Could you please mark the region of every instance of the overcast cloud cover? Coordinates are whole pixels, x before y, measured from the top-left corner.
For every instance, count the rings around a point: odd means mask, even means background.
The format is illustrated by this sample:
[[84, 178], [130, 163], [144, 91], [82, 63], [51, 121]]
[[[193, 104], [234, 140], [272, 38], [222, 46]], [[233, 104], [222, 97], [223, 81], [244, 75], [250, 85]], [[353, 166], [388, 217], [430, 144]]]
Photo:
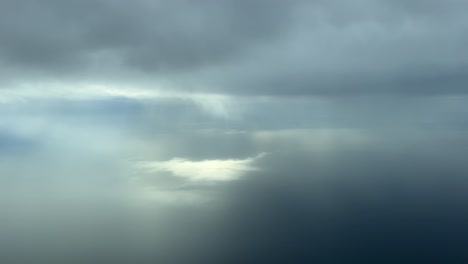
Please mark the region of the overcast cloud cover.
[[465, 14], [468, 3], [462, 0], [436, 1], [411, 0], [407, 1], [361, 0], [350, 2], [343, 1], [265, 0], [243, 1], [225, 0], [177, 1], [161, 0], [157, 1], [137, 0], [132, 2], [103, 0], [64, 1], [46, 0], [41, 2], [24, 0], [16, 1], [5, 0], [1, 4], [0, 32], [2, 39], [0, 50], [3, 79], [12, 82], [5, 87], [13, 87], [30, 82], [57, 82], [80, 81], [119, 85], [154, 87], [161, 83], [170, 86], [162, 88], [232, 94], [292, 95], [349, 95], [375, 93], [394, 94], [465, 94], [467, 62], [467, 20]]
[[82, 263], [337, 263], [466, 263], [468, 242], [468, 163], [468, 0], [137, 0], [1, 0], [0, 5], [0, 243], [0, 264]]

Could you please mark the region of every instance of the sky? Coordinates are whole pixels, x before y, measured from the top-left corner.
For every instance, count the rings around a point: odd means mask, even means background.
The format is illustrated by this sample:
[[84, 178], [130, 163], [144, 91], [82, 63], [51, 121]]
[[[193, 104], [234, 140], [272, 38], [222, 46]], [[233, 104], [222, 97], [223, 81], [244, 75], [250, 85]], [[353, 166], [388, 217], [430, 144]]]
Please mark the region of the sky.
[[326, 0], [41, 0], [1, 0], [0, 5], [0, 227], [0, 262], [5, 264], [104, 263], [229, 263], [465, 263], [468, 259], [468, 210], [465, 204], [468, 198], [468, 73], [468, 1], [462, 0]]

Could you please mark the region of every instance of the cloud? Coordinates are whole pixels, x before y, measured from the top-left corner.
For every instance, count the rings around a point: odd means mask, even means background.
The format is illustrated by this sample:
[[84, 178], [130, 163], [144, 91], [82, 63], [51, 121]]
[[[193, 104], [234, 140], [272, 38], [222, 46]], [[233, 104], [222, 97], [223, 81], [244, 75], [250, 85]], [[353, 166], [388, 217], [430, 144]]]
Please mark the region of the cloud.
[[35, 263], [141, 262], [146, 263], [353, 263], [406, 262], [411, 253], [429, 261], [448, 262], [466, 247], [467, 198], [466, 131], [468, 67], [467, 2], [462, 0], [289, 0], [134, 0], [92, 0], [72, 1], [50, 0], [0, 0], [0, 210], [6, 215], [0, 226], [4, 248], [0, 262]]
[[[466, 30], [468, 23], [463, 11], [467, 8], [466, 2], [455, 0], [445, 1], [443, 5], [437, 1], [418, 1], [359, 0], [352, 3], [340, 0], [326, 1], [268, 1], [262, 0], [240, 1], [229, 0], [177, 1], [132, 1], [86, 0], [74, 4], [55, 0], [42, 1], [40, 5], [30, 0], [2, 1], [0, 8], [0, 36], [4, 40], [0, 46], [0, 66], [2, 70], [3, 87], [15, 87], [22, 83], [52, 83], [58, 80], [65, 82], [87, 81], [92, 83], [121, 84], [137, 89], [146, 89], [209, 93], [229, 95], [310, 96], [334, 96], [372, 94], [409, 95], [446, 94], [465, 94], [468, 63]], [[160, 87], [161, 81], [171, 84]]]
[[[77, 73], [86, 73], [90, 69], [96, 70], [101, 74], [105, 72], [100, 66], [111, 67], [121, 65], [125, 70], [162, 71], [185, 70], [209, 63], [216, 63], [236, 55], [257, 42], [266, 41], [276, 34], [285, 26], [291, 5], [278, 1], [238, 1], [226, 0], [218, 1], [206, 0], [194, 3], [189, 1], [154, 1], [138, 0], [131, 3], [125, 1], [87, 0], [76, 3], [64, 3], [60, 1], [48, 0], [38, 4], [31, 0], [11, 1], [2, 1], [0, 34], [4, 40], [0, 48], [0, 57], [5, 66], [27, 70], [32, 74], [44, 74], [73, 75]], [[18, 19], [25, 16], [29, 19]]]
[[[339, 1], [329, 1], [332, 3], [315, 2], [307, 6], [298, 13], [294, 25], [287, 36], [265, 46], [236, 64], [229, 65], [224, 68], [215, 67], [204, 72], [205, 80], [215, 88], [222, 87], [233, 93], [250, 94], [299, 95], [334, 96], [371, 94], [384, 95], [396, 95], [459, 94], [465, 92], [467, 62], [466, 49], [467, 38], [465, 32], [468, 22], [456, 8], [467, 8], [461, 1], [451, 1], [441, 7], [434, 3], [426, 4], [416, 1], [409, 5], [387, 1], [361, 1], [350, 3]], [[434, 8], [440, 8], [445, 11], [438, 15]]]
[[38, 144], [37, 140], [31, 139], [10, 131], [3, 131], [0, 127], [0, 156], [9, 155], [7, 156], [18, 155], [20, 156], [38, 148]]
[[182, 178], [192, 182], [219, 182], [236, 180], [248, 171], [257, 170], [253, 165], [254, 162], [264, 156], [266, 154], [261, 154], [255, 157], [244, 159], [210, 160], [194, 161], [179, 158], [175, 158], [168, 161], [157, 162], [140, 162], [136, 166], [148, 172], [152, 173], [160, 171], [165, 171], [170, 172], [173, 176]]

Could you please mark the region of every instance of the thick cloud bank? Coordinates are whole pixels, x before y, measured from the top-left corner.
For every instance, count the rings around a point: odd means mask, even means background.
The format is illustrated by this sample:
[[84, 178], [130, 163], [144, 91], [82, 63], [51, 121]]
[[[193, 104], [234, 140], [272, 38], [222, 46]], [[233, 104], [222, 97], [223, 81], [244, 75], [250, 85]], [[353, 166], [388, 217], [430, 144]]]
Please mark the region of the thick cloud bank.
[[12, 82], [11, 87], [25, 82], [80, 81], [111, 83], [127, 82], [131, 85], [150, 87], [163, 82], [172, 89], [232, 94], [302, 95], [409, 94], [464, 94], [467, 77], [468, 57], [466, 32], [468, 24], [465, 14], [467, 3], [461, 0], [437, 1], [390, 1], [384, 0], [334, 1], [272, 1], [256, 0], [148, 1], [144, 0], [128, 1], [91, 0], [66, 2], [50, 0], [38, 2], [25, 0], [5, 0], [0, 5], [0, 59], [3, 79]]

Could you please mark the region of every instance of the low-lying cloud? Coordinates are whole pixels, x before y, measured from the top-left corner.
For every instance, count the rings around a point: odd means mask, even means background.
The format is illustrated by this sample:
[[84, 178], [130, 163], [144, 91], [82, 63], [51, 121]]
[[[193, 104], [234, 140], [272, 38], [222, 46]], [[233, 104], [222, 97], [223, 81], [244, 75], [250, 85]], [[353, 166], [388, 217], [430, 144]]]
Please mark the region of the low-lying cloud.
[[211, 160], [193, 161], [180, 158], [175, 158], [168, 161], [141, 162], [137, 164], [137, 167], [151, 173], [156, 173], [159, 171], [165, 171], [170, 172], [173, 176], [182, 178], [194, 182], [208, 182], [229, 181], [237, 179], [247, 172], [256, 169], [253, 163], [264, 155], [261, 154], [256, 157], [238, 160], [233, 159], [223, 160]]

